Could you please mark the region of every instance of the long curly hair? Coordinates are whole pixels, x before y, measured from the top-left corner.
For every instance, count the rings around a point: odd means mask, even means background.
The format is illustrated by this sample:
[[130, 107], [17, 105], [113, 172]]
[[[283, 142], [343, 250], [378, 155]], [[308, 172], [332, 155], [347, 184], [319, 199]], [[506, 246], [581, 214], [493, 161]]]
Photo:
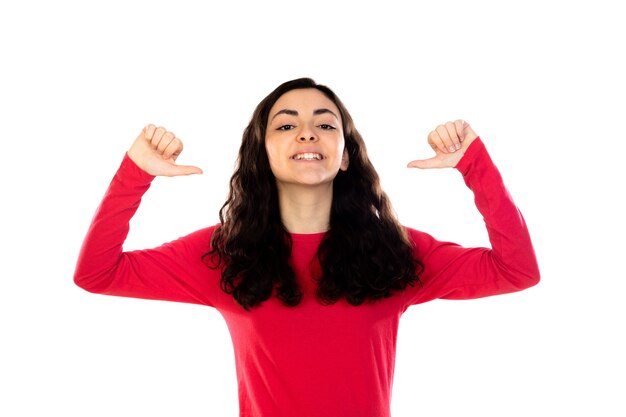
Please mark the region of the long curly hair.
[[211, 237], [211, 250], [202, 257], [211, 267], [221, 269], [220, 287], [247, 310], [259, 305], [274, 294], [286, 306], [298, 306], [303, 294], [289, 263], [292, 245], [291, 237], [281, 221], [276, 180], [271, 170], [265, 146], [265, 137], [270, 109], [282, 95], [291, 90], [314, 88], [326, 95], [339, 109], [342, 121], [345, 143], [350, 163], [346, 171], [339, 171], [333, 182], [333, 196], [328, 230], [321, 241], [317, 254], [322, 275], [314, 278], [318, 281], [316, 297], [323, 304], [332, 304], [345, 297], [348, 303], [357, 306], [367, 301], [376, 301], [418, 283], [423, 266], [414, 258], [412, 246], [405, 229], [398, 222], [387, 196], [381, 188], [378, 175], [367, 155], [365, 144], [346, 108], [333, 91], [309, 78], [301, 78], [281, 84], [258, 104], [244, 132], [235, 170], [230, 180], [230, 190], [226, 201], [219, 211], [220, 224]]

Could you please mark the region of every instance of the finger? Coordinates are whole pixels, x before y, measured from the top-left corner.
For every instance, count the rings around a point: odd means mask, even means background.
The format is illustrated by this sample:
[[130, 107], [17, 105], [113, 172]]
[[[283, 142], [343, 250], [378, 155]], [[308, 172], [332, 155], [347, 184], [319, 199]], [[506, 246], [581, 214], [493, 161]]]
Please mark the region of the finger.
[[199, 167], [188, 165], [178, 165], [172, 164], [166, 170], [164, 174], [166, 176], [177, 176], [197, 174], [201, 174], [204, 172]]
[[440, 160], [436, 157], [431, 158], [423, 160], [416, 160], [412, 161], [407, 164], [407, 167], [411, 168], [428, 169], [436, 168], [440, 168], [441, 166]]
[[452, 152], [454, 152], [461, 148], [460, 139], [459, 135], [457, 133], [456, 128], [454, 122], [448, 122], [444, 125], [450, 137], [452, 143], [451, 148], [448, 149]]
[[148, 124], [144, 129], [144, 137], [149, 141], [151, 140], [154, 133], [156, 129], [156, 126], [152, 124]]
[[183, 146], [182, 141], [178, 138], [174, 137], [173, 139], [163, 151], [163, 157], [164, 159], [168, 159], [174, 156], [174, 161], [178, 155], [182, 152], [183, 148]]
[[436, 130], [441, 138], [446, 150], [446, 153], [450, 152], [454, 152], [456, 150], [452, 141], [452, 139], [448, 130], [446, 126], [444, 125], [439, 125]]
[[441, 138], [439, 134], [436, 130], [433, 130], [429, 135], [429, 142], [435, 151], [440, 150], [438, 151], [445, 153], [449, 153], [446, 149], [445, 145]]
[[157, 148], [158, 152], [163, 153], [165, 150], [175, 138], [175, 135], [171, 132], [167, 131], [162, 137], [158, 144]]
[[153, 147], [157, 148], [161, 139], [166, 132], [166, 129], [162, 127], [157, 127], [151, 139], [151, 143]]
[[454, 126], [458, 137], [459, 137], [459, 141], [462, 142], [465, 138], [464, 128], [466, 123], [463, 120], [459, 119], [454, 122]]

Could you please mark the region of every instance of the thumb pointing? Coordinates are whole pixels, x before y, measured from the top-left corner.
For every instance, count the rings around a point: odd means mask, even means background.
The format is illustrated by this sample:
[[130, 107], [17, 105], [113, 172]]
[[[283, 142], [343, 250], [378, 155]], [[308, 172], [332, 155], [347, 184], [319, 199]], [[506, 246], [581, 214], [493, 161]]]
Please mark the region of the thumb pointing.
[[411, 168], [428, 169], [433, 168], [437, 168], [439, 167], [439, 163], [437, 159], [435, 158], [429, 158], [431, 159], [420, 160], [416, 160], [412, 161], [407, 164], [407, 167]]
[[188, 165], [174, 165], [176, 166], [172, 166], [170, 172], [170, 176], [192, 175], [193, 174], [201, 174], [204, 172], [199, 167]]

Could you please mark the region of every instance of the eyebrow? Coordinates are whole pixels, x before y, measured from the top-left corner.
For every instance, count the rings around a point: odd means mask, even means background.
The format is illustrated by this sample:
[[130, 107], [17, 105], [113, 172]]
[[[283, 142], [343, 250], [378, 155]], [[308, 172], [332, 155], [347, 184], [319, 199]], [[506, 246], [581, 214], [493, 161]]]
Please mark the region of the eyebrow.
[[[272, 120], [277, 116], [280, 114], [285, 114], [294, 116], [298, 116], [299, 115], [298, 111], [289, 109], [282, 109], [276, 113], [272, 118], [271, 120]], [[328, 113], [332, 114], [338, 120], [340, 119], [339, 118], [334, 112], [329, 109], [325, 108], [319, 108], [321, 109], [316, 109], [313, 111], [313, 115], [318, 115]]]

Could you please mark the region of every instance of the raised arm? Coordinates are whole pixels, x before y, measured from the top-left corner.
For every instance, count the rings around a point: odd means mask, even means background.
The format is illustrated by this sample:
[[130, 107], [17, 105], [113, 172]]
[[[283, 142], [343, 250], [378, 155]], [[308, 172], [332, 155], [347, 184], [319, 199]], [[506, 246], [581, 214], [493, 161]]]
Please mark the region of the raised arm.
[[409, 229], [409, 233], [414, 244], [416, 256], [423, 262], [424, 268], [421, 278], [424, 286], [409, 292], [409, 304], [424, 302], [436, 298], [459, 299], [475, 298], [518, 291], [534, 285], [539, 281], [539, 270], [527, 226], [521, 213], [514, 203], [502, 180], [501, 175], [492, 161], [482, 141], [465, 121], [458, 120], [440, 126], [429, 134], [429, 142], [437, 154], [432, 159], [411, 161], [409, 167], [431, 168], [455, 167], [463, 176], [464, 181], [474, 194], [476, 205], [484, 219], [492, 248], [466, 248], [454, 243], [439, 241], [425, 233]]
[[210, 298], [211, 288], [209, 274], [216, 274], [201, 263], [201, 255], [209, 250], [210, 229], [204, 229], [154, 249], [124, 252], [122, 248], [129, 230], [129, 222], [139, 206], [142, 197], [156, 175], [185, 175], [202, 172], [198, 167], [177, 165], [176, 160], [182, 149], [182, 142], [172, 133], [150, 124], [143, 129], [124, 158], [96, 212], [82, 246], [75, 271], [74, 280], [77, 285], [86, 290], [97, 293], [131, 297], [207, 304], [211, 304]]

